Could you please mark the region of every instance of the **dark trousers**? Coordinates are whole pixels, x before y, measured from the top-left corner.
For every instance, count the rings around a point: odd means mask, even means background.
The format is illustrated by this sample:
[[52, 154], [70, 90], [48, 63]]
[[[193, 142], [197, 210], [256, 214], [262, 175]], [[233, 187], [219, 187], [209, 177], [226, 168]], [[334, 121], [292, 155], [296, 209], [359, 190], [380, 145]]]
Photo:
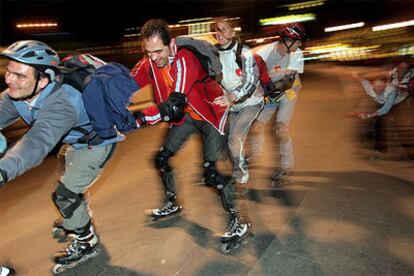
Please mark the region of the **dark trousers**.
[[[227, 152], [227, 135], [222, 135], [210, 124], [206, 122], [193, 119], [190, 115], [186, 114], [184, 123], [180, 125], [173, 125], [169, 130], [162, 148], [167, 149], [171, 154], [171, 156], [175, 154], [193, 134], [200, 134], [202, 139], [203, 147], [203, 156], [205, 162], [215, 162], [223, 158], [223, 157]], [[234, 198], [234, 188], [232, 183], [219, 190], [224, 208], [228, 210], [235, 210]], [[161, 175], [167, 197], [172, 193], [176, 196], [176, 187], [172, 168], [167, 172], [161, 172]]]

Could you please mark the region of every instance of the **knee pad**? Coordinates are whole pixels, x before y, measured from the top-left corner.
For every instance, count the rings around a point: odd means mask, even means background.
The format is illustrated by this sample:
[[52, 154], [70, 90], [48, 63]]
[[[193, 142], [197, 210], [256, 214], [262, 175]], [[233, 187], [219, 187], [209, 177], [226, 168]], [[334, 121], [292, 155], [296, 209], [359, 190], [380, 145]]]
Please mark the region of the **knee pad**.
[[226, 185], [234, 183], [233, 182], [233, 177], [229, 176], [224, 176], [219, 173], [215, 167], [215, 162], [213, 161], [207, 161], [203, 164], [204, 170], [204, 175], [203, 173], [205, 184], [217, 188], [218, 190], [222, 190]]
[[52, 200], [58, 209], [61, 214], [64, 218], [71, 218], [74, 212], [84, 201], [83, 195], [74, 193], [66, 188], [65, 185], [59, 182], [59, 183], [56, 188], [56, 189], [52, 194]]
[[173, 156], [174, 153], [164, 147], [162, 147], [155, 157], [155, 164], [156, 168], [160, 170], [161, 173], [167, 172], [171, 172], [172, 170], [172, 169], [168, 162], [170, 157]]
[[289, 127], [287, 124], [283, 123], [277, 123], [276, 126], [276, 134], [278, 138], [281, 143], [286, 143], [289, 139], [290, 136]]

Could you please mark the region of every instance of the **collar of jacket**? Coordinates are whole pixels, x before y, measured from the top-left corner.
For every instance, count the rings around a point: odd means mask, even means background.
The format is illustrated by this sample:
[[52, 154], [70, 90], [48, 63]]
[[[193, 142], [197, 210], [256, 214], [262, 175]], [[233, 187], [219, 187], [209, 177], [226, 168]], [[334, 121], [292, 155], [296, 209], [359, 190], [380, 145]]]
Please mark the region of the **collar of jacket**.
[[219, 46], [217, 47], [219, 51], [227, 51], [231, 49], [233, 49], [233, 48], [237, 43], [237, 41], [233, 39], [231, 43], [225, 48], [223, 48]]

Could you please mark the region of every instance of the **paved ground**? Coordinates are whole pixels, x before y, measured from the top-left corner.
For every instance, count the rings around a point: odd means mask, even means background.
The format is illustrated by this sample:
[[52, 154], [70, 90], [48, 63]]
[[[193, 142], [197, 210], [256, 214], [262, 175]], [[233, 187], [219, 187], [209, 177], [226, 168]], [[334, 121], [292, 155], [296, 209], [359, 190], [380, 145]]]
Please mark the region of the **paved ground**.
[[[145, 210], [158, 206], [161, 196], [160, 184], [151, 164], [151, 155], [159, 148], [165, 128], [161, 126], [148, 127], [132, 134], [123, 142], [98, 183], [89, 191], [89, 198], [101, 244], [101, 253], [97, 258], [70, 271], [67, 275], [414, 275], [414, 163], [408, 157], [408, 151], [395, 143], [388, 154], [375, 161], [370, 161], [371, 153], [356, 137], [357, 122], [343, 115], [353, 110], [360, 91], [357, 84], [343, 77], [344, 68], [332, 66], [328, 70], [316, 65], [308, 67], [292, 127], [296, 157], [296, 170], [282, 190], [270, 189], [269, 177], [277, 163], [271, 132], [267, 136], [267, 150], [264, 156], [252, 164], [250, 188], [245, 198], [239, 201], [242, 212], [252, 220], [257, 238], [227, 257], [221, 253], [218, 236], [225, 230], [226, 216], [214, 191], [199, 184], [200, 176], [199, 139], [193, 138], [172, 162], [177, 169], [178, 187], [185, 210], [182, 217], [153, 225], [146, 223]], [[51, 266], [50, 255], [64, 245], [55, 242], [50, 235], [51, 222], [58, 216], [49, 197], [62, 167], [59, 160], [48, 158], [43, 164], [15, 180], [0, 191], [0, 263], [12, 263], [21, 275], [49, 275]], [[228, 164], [222, 164], [223, 169], [229, 170]]]

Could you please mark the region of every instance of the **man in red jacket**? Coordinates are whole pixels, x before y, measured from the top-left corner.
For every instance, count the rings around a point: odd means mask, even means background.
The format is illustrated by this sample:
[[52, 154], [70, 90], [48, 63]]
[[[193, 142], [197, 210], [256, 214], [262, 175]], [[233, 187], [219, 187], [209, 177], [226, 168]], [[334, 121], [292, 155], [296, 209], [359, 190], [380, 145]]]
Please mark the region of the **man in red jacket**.
[[228, 107], [221, 107], [213, 103], [215, 98], [223, 95], [223, 91], [218, 83], [206, 73], [197, 57], [189, 49], [176, 47], [175, 39], [171, 39], [167, 23], [159, 18], [147, 21], [141, 31], [141, 36], [146, 55], [142, 60], [138, 62], [132, 71], [132, 75], [141, 87], [150, 84], [154, 87], [154, 97], [158, 105], [150, 107], [142, 112], [138, 117], [138, 121], [147, 124], [153, 124], [160, 121], [166, 121], [171, 122], [165, 141], [159, 152], [155, 155], [155, 166], [160, 172], [165, 190], [166, 204], [159, 208], [152, 210], [152, 217], [156, 219], [174, 214], [181, 211], [182, 207], [177, 203], [176, 192], [172, 168], [169, 163], [169, 159], [175, 154], [192, 134], [197, 133], [202, 134], [204, 161], [204, 179], [205, 183], [219, 189], [224, 207], [230, 214], [230, 222], [228, 231], [222, 237], [222, 243], [242, 237], [247, 231], [247, 226], [238, 215], [233, 199], [234, 186], [232, 177], [221, 175], [217, 170], [215, 164], [219, 158], [226, 143], [226, 137], [224, 131], [228, 111]]

